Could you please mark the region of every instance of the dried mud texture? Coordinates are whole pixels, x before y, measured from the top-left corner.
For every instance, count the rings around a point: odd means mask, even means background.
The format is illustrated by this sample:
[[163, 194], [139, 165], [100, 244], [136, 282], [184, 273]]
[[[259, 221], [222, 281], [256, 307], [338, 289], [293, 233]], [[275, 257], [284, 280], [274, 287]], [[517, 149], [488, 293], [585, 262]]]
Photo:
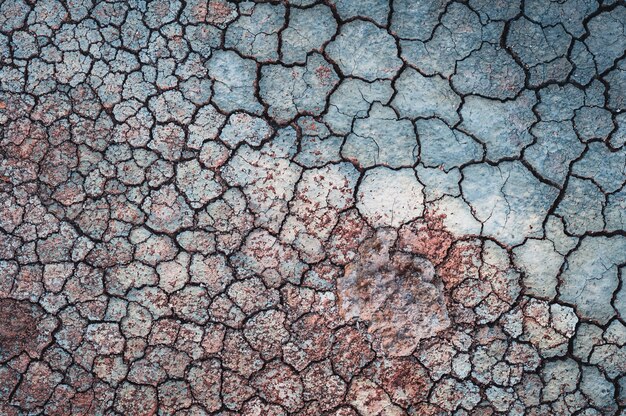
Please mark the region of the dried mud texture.
[[344, 268], [344, 276], [337, 279], [337, 295], [340, 315], [343, 319], [350, 320], [354, 318], [367, 324], [369, 332], [380, 346], [381, 353], [391, 356], [409, 356], [422, 339], [431, 338], [449, 327], [450, 323], [442, 291], [443, 285], [436, 275], [432, 263], [423, 258], [400, 252], [391, 252], [396, 236], [394, 231], [381, 230], [374, 236], [361, 244], [356, 258]]
[[54, 318], [46, 317], [46, 313], [40, 306], [24, 301], [19, 301], [8, 299], [0, 299], [0, 316], [2, 323], [0, 330], [0, 344], [3, 348], [0, 351], [2, 361], [5, 362], [24, 353], [36, 355], [52, 341], [51, 330], [55, 327]]
[[390, 415], [431, 416], [626, 416], [626, 3], [622, 0], [269, 0], [149, 0], [0, 0], [0, 415], [166, 416], [237, 415], [351, 416]]

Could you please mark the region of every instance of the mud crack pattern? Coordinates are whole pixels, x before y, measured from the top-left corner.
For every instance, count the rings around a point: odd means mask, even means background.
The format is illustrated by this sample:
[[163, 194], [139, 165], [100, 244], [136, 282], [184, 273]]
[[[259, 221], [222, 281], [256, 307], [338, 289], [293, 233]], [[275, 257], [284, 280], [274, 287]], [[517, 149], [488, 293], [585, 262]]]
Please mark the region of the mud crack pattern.
[[622, 0], [297, 0], [255, 2], [231, 0], [0, 0], [0, 415], [353, 416], [626, 415], [626, 25], [626, 3]]

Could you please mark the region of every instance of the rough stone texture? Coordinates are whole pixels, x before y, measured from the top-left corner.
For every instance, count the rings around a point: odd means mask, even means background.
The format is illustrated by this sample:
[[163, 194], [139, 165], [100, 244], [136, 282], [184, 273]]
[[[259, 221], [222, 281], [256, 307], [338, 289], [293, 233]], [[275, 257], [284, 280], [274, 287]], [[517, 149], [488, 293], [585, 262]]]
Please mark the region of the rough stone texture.
[[51, 341], [51, 330], [56, 324], [54, 317], [46, 317], [45, 311], [37, 305], [24, 301], [18, 301], [8, 298], [0, 299], [0, 314], [4, 323], [0, 334], [0, 344], [2, 347], [0, 359], [5, 362], [24, 353], [35, 356], [41, 355], [42, 348], [46, 347]]
[[400, 253], [390, 252], [396, 237], [394, 232], [382, 231], [362, 244], [355, 260], [346, 266], [344, 276], [337, 281], [337, 291], [339, 303], [339, 313], [347, 322], [355, 318], [369, 323], [368, 331], [374, 336], [376, 349], [391, 356], [409, 356], [422, 339], [431, 337], [446, 329], [450, 324], [442, 294], [442, 285], [435, 275], [434, 266], [423, 259]]
[[623, 0], [305, 0], [265, 1], [201, 0], [172, 1], [0, 0], [0, 415], [351, 416], [389, 415], [452, 416], [626, 415], [626, 5]]

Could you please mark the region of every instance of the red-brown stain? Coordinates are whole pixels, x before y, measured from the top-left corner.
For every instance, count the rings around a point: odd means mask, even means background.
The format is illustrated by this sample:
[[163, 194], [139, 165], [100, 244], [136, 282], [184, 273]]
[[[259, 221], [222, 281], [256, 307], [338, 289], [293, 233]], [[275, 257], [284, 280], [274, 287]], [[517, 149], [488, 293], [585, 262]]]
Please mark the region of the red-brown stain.
[[26, 301], [19, 301], [11, 299], [0, 299], [0, 361], [4, 361], [20, 354], [25, 351], [29, 352], [36, 349], [39, 332], [39, 325], [44, 314], [44, 310], [40, 306], [32, 304]]
[[446, 289], [451, 289], [457, 285], [468, 277], [477, 277], [479, 274], [481, 247], [477, 242], [467, 241], [456, 241], [451, 247], [446, 259], [437, 267], [437, 272], [444, 284]]
[[331, 68], [327, 66], [321, 65], [315, 69], [315, 73], [317, 77], [322, 83], [322, 84], [327, 85], [329, 84], [332, 77], [333, 72]]
[[443, 220], [445, 219], [445, 215], [435, 213], [430, 211], [426, 211], [423, 219], [416, 220], [402, 227], [399, 232], [399, 243], [400, 249], [424, 257], [436, 266], [442, 262], [454, 240], [453, 236], [444, 228]]

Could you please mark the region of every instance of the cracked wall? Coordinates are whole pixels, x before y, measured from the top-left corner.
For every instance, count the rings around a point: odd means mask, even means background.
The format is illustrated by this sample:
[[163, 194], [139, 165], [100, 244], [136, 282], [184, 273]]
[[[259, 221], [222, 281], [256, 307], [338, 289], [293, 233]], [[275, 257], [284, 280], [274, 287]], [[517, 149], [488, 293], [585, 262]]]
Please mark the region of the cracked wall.
[[626, 416], [626, 83], [626, 3], [622, 0], [309, 0], [265, 1], [193, 0], [179, 1], [5, 0], [0, 3], [0, 415], [251, 415], [420, 415], [539, 415]]

